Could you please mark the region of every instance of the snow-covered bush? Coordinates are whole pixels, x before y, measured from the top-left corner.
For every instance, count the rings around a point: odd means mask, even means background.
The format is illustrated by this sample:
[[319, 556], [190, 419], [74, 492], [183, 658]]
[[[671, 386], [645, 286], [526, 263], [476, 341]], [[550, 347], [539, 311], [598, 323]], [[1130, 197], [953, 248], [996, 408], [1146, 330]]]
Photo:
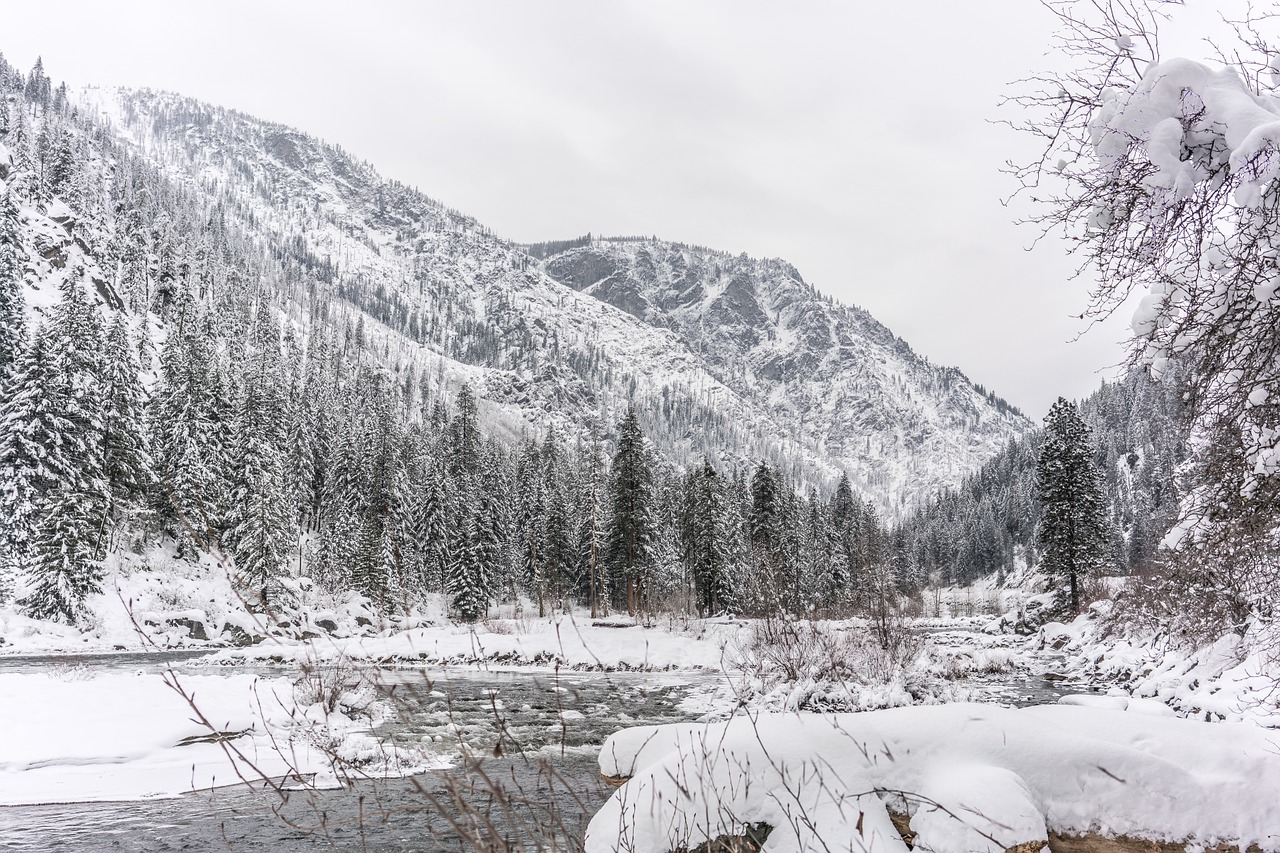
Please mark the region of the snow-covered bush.
[[376, 687], [368, 681], [365, 671], [348, 662], [342, 661], [335, 663], [302, 663], [300, 676], [294, 682], [294, 699], [299, 707], [319, 706], [327, 714], [341, 712], [352, 717], [369, 717], [372, 713], [371, 709], [378, 698]]
[[743, 637], [726, 648], [728, 666], [744, 675], [739, 698], [743, 704], [775, 710], [854, 710], [910, 704], [934, 698], [926, 685], [927, 673], [921, 662], [922, 639], [907, 630], [896, 630], [882, 643], [873, 632], [857, 624], [801, 621], [778, 617], [756, 621]]

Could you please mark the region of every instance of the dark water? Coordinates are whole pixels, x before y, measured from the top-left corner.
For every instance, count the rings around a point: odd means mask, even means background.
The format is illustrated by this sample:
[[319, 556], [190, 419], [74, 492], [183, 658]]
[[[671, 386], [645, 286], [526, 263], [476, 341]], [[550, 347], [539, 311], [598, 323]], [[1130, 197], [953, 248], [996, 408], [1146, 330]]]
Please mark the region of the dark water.
[[[308, 851], [317, 849], [386, 851], [577, 850], [586, 823], [610, 792], [598, 778], [595, 752], [609, 734], [624, 726], [689, 720], [680, 699], [713, 685], [713, 678], [675, 675], [460, 672], [372, 669], [379, 690], [397, 706], [398, 718], [375, 731], [388, 742], [419, 745], [457, 761], [455, 768], [403, 780], [362, 782], [349, 789], [277, 791], [234, 787], [167, 800], [0, 808], [0, 851]], [[965, 680], [988, 700], [1019, 705], [1053, 702], [1065, 692], [1078, 692], [1083, 686], [1045, 681], [1041, 671], [1056, 669], [1057, 655], [1049, 652], [1038, 658], [1036, 671], [994, 674]], [[196, 653], [124, 654], [78, 659], [0, 658], [0, 670], [35, 670], [70, 665], [131, 669], [189, 668]], [[941, 645], [965, 643], [963, 633], [935, 638]]]
[[229, 788], [170, 800], [0, 809], [0, 849], [28, 851], [207, 851], [308, 851], [312, 850], [429, 851], [574, 849], [590, 817], [610, 793], [595, 777], [595, 760], [574, 755], [562, 761], [487, 759], [477, 769], [430, 773], [410, 779], [365, 783], [345, 790], [276, 792]]

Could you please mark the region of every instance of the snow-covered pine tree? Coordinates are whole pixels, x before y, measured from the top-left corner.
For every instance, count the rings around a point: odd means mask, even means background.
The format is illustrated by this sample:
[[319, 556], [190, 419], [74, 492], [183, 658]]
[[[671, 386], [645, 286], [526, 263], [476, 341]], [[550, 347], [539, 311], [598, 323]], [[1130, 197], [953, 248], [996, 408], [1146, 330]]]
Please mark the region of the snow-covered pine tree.
[[543, 459], [536, 442], [531, 439], [521, 444], [517, 464], [518, 509], [516, 515], [516, 524], [519, 551], [518, 560], [520, 580], [524, 588], [537, 602], [540, 616], [546, 616], [547, 588], [545, 561], [546, 501], [546, 482], [542, 472]]
[[472, 512], [464, 527], [454, 559], [449, 568], [448, 587], [451, 606], [464, 621], [475, 622], [487, 611], [487, 601], [484, 590], [485, 570], [478, 526], [478, 512]]
[[25, 344], [25, 325], [24, 302], [22, 294], [22, 260], [20, 253], [18, 223], [18, 211], [11, 194], [7, 189], [0, 189], [0, 406], [5, 401], [5, 378], [15, 367]]
[[605, 463], [597, 429], [593, 425], [585, 451], [580, 458], [583, 470], [581, 478], [584, 485], [579, 506], [579, 575], [581, 579], [580, 596], [588, 602], [593, 619], [607, 611], [609, 586], [606, 573], [605, 552], [605, 513], [603, 503], [605, 492]]
[[725, 511], [722, 478], [705, 458], [703, 464], [691, 472], [691, 488], [687, 496], [691, 504], [687, 511], [691, 571], [699, 613], [709, 615], [735, 610], [736, 605], [725, 539]]
[[511, 509], [509, 499], [512, 489], [507, 456], [502, 448], [491, 438], [484, 443], [480, 475], [478, 482], [480, 492], [478, 504], [477, 529], [481, 560], [484, 571], [484, 591], [488, 599], [500, 599], [512, 586], [515, 573], [510, 548]]
[[803, 598], [804, 609], [811, 611], [819, 607], [829, 608], [836, 599], [838, 587], [833, 573], [834, 561], [828, 514], [815, 489], [811, 489], [804, 506], [803, 567], [805, 594]]
[[402, 443], [393, 390], [388, 376], [381, 372], [368, 372], [362, 382], [363, 409], [359, 436], [361, 479], [364, 486], [355, 497], [355, 503], [361, 507], [364, 519], [360, 560], [352, 567], [354, 584], [358, 590], [380, 605], [386, 606], [398, 592], [398, 580], [403, 577], [402, 545], [408, 514], [407, 482], [403, 473]]
[[832, 593], [840, 599], [848, 599], [854, 583], [856, 540], [856, 531], [859, 525], [858, 508], [847, 473], [842, 472], [836, 491], [829, 508], [831, 531], [834, 542], [834, 561], [832, 569]]
[[116, 315], [107, 332], [104, 368], [102, 402], [102, 438], [103, 472], [107, 482], [110, 505], [109, 515], [113, 525], [121, 516], [132, 515], [145, 499], [149, 485], [150, 467], [142, 428], [145, 405], [143, 390], [139, 378], [139, 369], [124, 316]]
[[773, 613], [784, 604], [779, 597], [782, 586], [779, 578], [781, 549], [780, 535], [782, 523], [778, 489], [773, 472], [765, 461], [761, 460], [753, 471], [750, 481], [750, 508], [748, 519], [750, 534], [752, 587], [757, 599], [756, 606]]
[[654, 531], [653, 508], [653, 472], [648, 450], [635, 408], [630, 406], [619, 428], [619, 436], [612, 466], [609, 492], [610, 512], [606, 552], [615, 586], [613, 593], [613, 605], [634, 614], [648, 605], [651, 553]]
[[486, 601], [504, 594], [510, 585], [506, 569], [505, 524], [505, 511], [503, 507], [503, 496], [499, 490], [491, 488], [481, 488], [476, 509], [475, 536], [474, 546], [479, 567], [479, 581], [481, 590]]
[[464, 384], [457, 394], [453, 418], [449, 424], [450, 470], [454, 476], [476, 476], [479, 472], [481, 451], [481, 439], [476, 398], [469, 384]]
[[550, 431], [544, 443], [542, 450], [544, 484], [543, 489], [546, 500], [546, 509], [543, 519], [543, 554], [549, 594], [553, 604], [563, 606], [569, 591], [575, 587], [576, 549], [573, 536], [576, 531], [571, 523], [567, 477], [567, 462], [563, 457], [563, 451], [558, 445], [554, 431]]
[[85, 598], [99, 591], [107, 521], [108, 485], [103, 473], [102, 397], [103, 393], [102, 333], [97, 311], [86, 301], [75, 276], [69, 276], [60, 287], [61, 299], [54, 311], [48, 329], [49, 363], [54, 367], [45, 390], [53, 417], [48, 421], [57, 431], [46, 433], [52, 444], [44, 449], [45, 461], [60, 455], [61, 474], [49, 480], [50, 488], [35, 508], [37, 521], [31, 542], [26, 594], [19, 603], [33, 618], [77, 620], [83, 611]]
[[27, 589], [19, 604], [31, 618], [63, 621], [74, 625], [84, 615], [86, 598], [100, 592], [103, 574], [97, 544], [101, 534], [100, 521], [101, 506], [97, 495], [60, 487], [41, 505], [41, 514], [32, 541], [33, 558], [28, 573]]
[[41, 326], [6, 381], [5, 403], [0, 407], [0, 514], [6, 519], [0, 543], [0, 587], [9, 590], [32, 563], [32, 542], [41, 507], [61, 482], [74, 481], [73, 463], [62, 451], [61, 437], [73, 429], [55, 395], [57, 387], [57, 368], [50, 356], [47, 331]]
[[414, 529], [421, 557], [421, 575], [420, 582], [423, 592], [444, 592], [450, 561], [448, 520], [451, 515], [447, 500], [446, 482], [447, 474], [438, 460], [431, 460], [429, 466], [425, 483], [418, 495], [414, 512]]
[[179, 555], [190, 555], [208, 549], [216, 539], [217, 503], [214, 494], [223, 480], [213, 468], [218, 462], [209, 401], [210, 395], [208, 357], [205, 347], [197, 338], [172, 335], [166, 342], [161, 354], [161, 378], [149, 407], [148, 417], [155, 486], [152, 503], [162, 527], [177, 543]]
[[286, 563], [296, 529], [290, 504], [286, 499], [282, 454], [276, 434], [281, 426], [278, 407], [270, 394], [270, 382], [246, 384], [236, 427], [236, 443], [233, 453], [236, 462], [235, 483], [228, 535], [236, 570], [236, 582], [247, 600], [260, 606], [265, 611], [281, 606], [285, 588], [279, 581], [286, 573]]
[[1074, 615], [1080, 611], [1082, 583], [1105, 564], [1109, 534], [1109, 525], [1099, 473], [1094, 463], [1090, 431], [1073, 403], [1060, 397], [1053, 405], [1045, 419], [1046, 430], [1036, 469], [1038, 491], [1043, 510], [1039, 538], [1042, 553], [1041, 566], [1054, 585], [1062, 610]]

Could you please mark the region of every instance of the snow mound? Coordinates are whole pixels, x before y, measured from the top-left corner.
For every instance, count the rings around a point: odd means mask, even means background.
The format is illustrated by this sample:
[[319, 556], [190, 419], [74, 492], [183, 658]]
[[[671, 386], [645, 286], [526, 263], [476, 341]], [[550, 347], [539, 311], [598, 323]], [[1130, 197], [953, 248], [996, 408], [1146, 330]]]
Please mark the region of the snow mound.
[[603, 776], [629, 778], [592, 820], [585, 839], [588, 853], [622, 850], [657, 853], [686, 848], [763, 823], [773, 827], [761, 851], [772, 853], [809, 850], [907, 851], [889, 813], [909, 814], [915, 849], [942, 851], [996, 851], [1057, 836], [1095, 835], [1280, 850], [1280, 810], [1275, 809], [1275, 791], [1280, 790], [1280, 756], [1274, 732], [1243, 724], [1215, 724], [1070, 704], [1014, 710], [971, 703], [837, 715], [778, 715], [738, 718], [710, 725], [682, 724], [628, 729], [613, 735], [598, 758]]

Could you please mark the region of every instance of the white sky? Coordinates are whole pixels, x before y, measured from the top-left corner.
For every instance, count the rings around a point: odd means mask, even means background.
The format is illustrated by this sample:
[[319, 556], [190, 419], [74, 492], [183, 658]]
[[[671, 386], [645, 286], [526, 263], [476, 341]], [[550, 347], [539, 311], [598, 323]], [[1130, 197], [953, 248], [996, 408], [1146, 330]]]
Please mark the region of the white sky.
[[1117, 318], [1077, 340], [1089, 285], [1068, 280], [1074, 266], [1057, 240], [1027, 251], [1037, 234], [1000, 203], [1015, 187], [999, 170], [1005, 160], [1026, 158], [1030, 141], [991, 121], [1007, 82], [1044, 67], [1053, 21], [1038, 3], [919, 0], [913, 3], [827, 2], [544, 2], [172, 3], [0, 0], [0, 52], [25, 71], [40, 53], [55, 82], [165, 88], [297, 127], [368, 159], [385, 175], [409, 183], [516, 241], [534, 241], [583, 235], [644, 234], [791, 261], [818, 289], [866, 308], [935, 363], [954, 364], [1039, 420], [1055, 397], [1087, 395], [1122, 357], [1128, 317]]

